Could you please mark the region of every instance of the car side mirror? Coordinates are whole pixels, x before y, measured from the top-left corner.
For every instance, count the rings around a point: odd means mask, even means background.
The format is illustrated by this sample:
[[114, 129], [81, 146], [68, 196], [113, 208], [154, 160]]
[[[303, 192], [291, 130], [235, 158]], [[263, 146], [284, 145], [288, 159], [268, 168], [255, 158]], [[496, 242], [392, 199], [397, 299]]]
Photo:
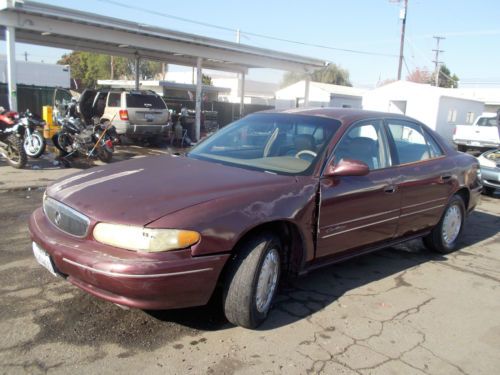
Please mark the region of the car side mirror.
[[366, 176], [369, 172], [369, 168], [367, 164], [363, 162], [358, 160], [346, 159], [342, 159], [335, 165], [333, 160], [329, 163], [325, 171], [324, 176], [328, 177], [355, 176]]

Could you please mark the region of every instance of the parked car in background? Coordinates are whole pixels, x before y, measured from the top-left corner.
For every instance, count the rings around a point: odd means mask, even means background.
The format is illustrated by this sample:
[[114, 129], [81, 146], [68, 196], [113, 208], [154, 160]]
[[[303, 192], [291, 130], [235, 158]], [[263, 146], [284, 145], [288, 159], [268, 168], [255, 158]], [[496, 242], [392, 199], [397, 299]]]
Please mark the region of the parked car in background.
[[496, 189], [500, 189], [500, 149], [488, 151], [479, 156], [478, 159], [480, 164], [481, 172], [481, 181], [483, 185], [483, 193], [490, 195], [494, 193]]
[[457, 125], [453, 137], [453, 142], [458, 146], [458, 150], [464, 152], [470, 149], [478, 149], [480, 150], [496, 148], [500, 147], [500, 127], [498, 124], [496, 114], [486, 114], [478, 117], [472, 125]]
[[[161, 96], [152, 91], [136, 90], [99, 90], [87, 89], [83, 91], [78, 99], [78, 111], [87, 124], [103, 123], [108, 121], [112, 121], [118, 135], [126, 136], [133, 140], [146, 140], [152, 143], [159, 142], [163, 136], [165, 136], [170, 126], [170, 118], [168, 109]], [[62, 101], [55, 100], [56, 109], [60, 104], [67, 105], [68, 100], [66, 94], [66, 98]], [[60, 93], [56, 93], [56, 97], [64, 97]]]
[[474, 157], [454, 150], [434, 132], [419, 122], [403, 115], [343, 109], [304, 109], [252, 114], [220, 130], [183, 157], [169, 156], [136, 159], [93, 169], [56, 182], [47, 188], [42, 207], [33, 212], [29, 224], [35, 257], [44, 267], [91, 294], [120, 305], [144, 309], [165, 309], [202, 305], [208, 302], [217, 286], [222, 287], [225, 316], [234, 324], [250, 328], [258, 326], [268, 315], [281, 278], [286, 275], [300, 275], [317, 268], [422, 236], [428, 248], [445, 254], [457, 248], [466, 215], [474, 209], [480, 195], [479, 164]]

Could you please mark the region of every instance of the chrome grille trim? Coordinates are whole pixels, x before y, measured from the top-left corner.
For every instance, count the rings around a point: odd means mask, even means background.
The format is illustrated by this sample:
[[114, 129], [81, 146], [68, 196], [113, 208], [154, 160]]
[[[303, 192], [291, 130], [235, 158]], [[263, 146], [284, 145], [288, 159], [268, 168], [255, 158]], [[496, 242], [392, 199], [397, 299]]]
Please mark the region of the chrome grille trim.
[[46, 216], [51, 223], [54, 226], [65, 233], [79, 238], [83, 238], [87, 236], [90, 224], [90, 219], [84, 215], [68, 206], [47, 196], [44, 196], [43, 205], [43, 210]]

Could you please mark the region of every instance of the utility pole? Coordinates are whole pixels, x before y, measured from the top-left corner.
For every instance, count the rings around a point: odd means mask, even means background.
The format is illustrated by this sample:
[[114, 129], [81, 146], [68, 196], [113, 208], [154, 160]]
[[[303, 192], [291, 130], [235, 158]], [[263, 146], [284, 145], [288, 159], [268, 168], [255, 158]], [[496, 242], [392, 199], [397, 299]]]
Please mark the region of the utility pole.
[[438, 36], [433, 36], [434, 39], [436, 39], [436, 49], [432, 49], [435, 53], [435, 60], [432, 61], [435, 63], [435, 86], [438, 87], [439, 85], [439, 78], [442, 61], [439, 61], [439, 53], [444, 52], [444, 50], [440, 50], [439, 47], [440, 43], [440, 39], [441, 40], [446, 38]]
[[407, 14], [408, 0], [404, 0], [404, 6], [405, 7], [400, 10], [400, 18], [402, 21], [401, 35], [400, 44], [399, 65], [398, 66], [398, 80], [401, 80], [402, 67], [403, 61], [404, 55], [403, 57], [404, 49], [405, 30]]

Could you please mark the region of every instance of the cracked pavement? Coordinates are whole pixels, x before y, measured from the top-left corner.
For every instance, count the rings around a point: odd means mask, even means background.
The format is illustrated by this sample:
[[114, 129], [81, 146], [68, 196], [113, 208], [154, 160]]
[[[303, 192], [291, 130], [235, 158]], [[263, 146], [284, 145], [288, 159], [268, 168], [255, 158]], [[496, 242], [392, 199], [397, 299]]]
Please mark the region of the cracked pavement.
[[484, 197], [476, 212], [468, 218], [460, 250], [446, 257], [426, 251], [419, 240], [318, 270], [283, 286], [268, 320], [256, 332], [232, 326], [223, 319], [216, 297], [207, 307], [172, 311], [152, 312], [125, 310], [87, 295], [61, 279], [55, 278], [36, 263], [32, 255], [27, 230], [28, 215], [41, 203], [42, 189], [0, 192], [2, 215], [0, 236], [0, 373], [11, 374], [69, 373], [76, 374], [120, 372], [153, 374], [178, 373], [209, 374], [317, 374], [498, 374], [500, 363], [500, 196]]

